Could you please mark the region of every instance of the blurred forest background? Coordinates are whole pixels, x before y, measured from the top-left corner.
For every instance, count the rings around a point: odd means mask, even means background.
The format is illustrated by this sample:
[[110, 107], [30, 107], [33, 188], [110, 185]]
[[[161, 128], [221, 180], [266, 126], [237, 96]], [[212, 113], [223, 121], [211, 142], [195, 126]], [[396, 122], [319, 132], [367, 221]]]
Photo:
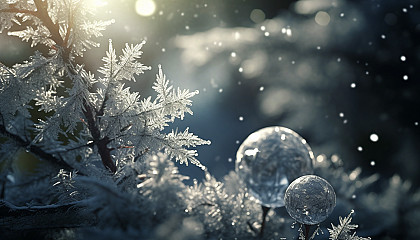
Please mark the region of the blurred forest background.
[[[185, 120], [174, 123], [182, 130], [189, 126], [192, 131], [202, 138], [212, 140], [212, 145], [199, 148], [199, 160], [208, 167], [210, 173], [220, 179], [234, 168], [236, 151], [244, 139], [253, 132], [266, 126], [279, 125], [293, 129], [307, 140], [316, 155], [324, 155], [350, 169], [361, 165], [364, 174], [380, 173], [381, 177], [387, 178], [396, 174], [418, 186], [420, 182], [419, 168], [420, 142], [420, 90], [420, 8], [418, 0], [360, 0], [356, 1], [342, 0], [258, 0], [214, 0], [210, 1], [196, 0], [91, 0], [92, 4], [102, 5], [99, 16], [104, 19], [115, 19], [115, 23], [105, 33], [100, 48], [90, 50], [82, 61], [91, 72], [102, 65], [101, 59], [107, 49], [108, 39], [113, 39], [115, 49], [121, 49], [125, 42], [138, 43], [145, 38], [147, 42], [144, 48], [143, 63], [152, 66], [152, 70], [141, 76], [136, 83], [129, 83], [132, 88], [145, 96], [152, 94], [151, 86], [157, 72], [157, 65], [162, 64], [164, 70], [175, 86], [201, 91], [193, 100], [193, 116], [187, 116]], [[29, 45], [3, 33], [0, 37], [0, 61], [8, 66], [26, 60], [34, 51]], [[204, 174], [199, 168], [180, 166], [180, 172], [193, 178], [202, 179]]]

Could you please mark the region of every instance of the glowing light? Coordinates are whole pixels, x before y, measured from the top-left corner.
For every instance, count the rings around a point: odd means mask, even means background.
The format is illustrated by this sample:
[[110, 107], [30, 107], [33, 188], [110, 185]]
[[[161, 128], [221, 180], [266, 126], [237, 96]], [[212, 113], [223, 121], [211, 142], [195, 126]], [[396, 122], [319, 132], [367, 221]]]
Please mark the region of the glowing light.
[[370, 136], [370, 140], [373, 142], [377, 142], [379, 140], [379, 136], [376, 134], [371, 134]]
[[315, 22], [320, 25], [323, 26], [327, 26], [329, 24], [330, 20], [330, 16], [327, 12], [321, 11], [320, 11], [316, 14], [315, 18]]
[[90, 0], [90, 4], [96, 7], [102, 7], [108, 4], [108, 2], [103, 0]]
[[141, 16], [150, 16], [154, 14], [156, 9], [156, 5], [154, 1], [152, 0], [137, 0], [135, 6], [136, 13], [140, 15]]

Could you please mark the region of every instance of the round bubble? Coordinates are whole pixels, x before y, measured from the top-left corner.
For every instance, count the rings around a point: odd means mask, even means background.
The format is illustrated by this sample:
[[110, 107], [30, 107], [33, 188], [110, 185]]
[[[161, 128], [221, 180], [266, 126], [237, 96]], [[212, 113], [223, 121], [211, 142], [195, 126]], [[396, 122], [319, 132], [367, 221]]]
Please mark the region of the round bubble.
[[250, 193], [258, 202], [264, 206], [272, 208], [284, 206], [284, 194], [286, 189], [291, 182], [301, 176], [313, 173], [313, 167], [314, 157], [311, 149], [304, 139], [295, 132], [287, 128], [278, 126], [273, 126], [261, 129], [253, 133], [245, 139], [237, 151], [235, 169], [238, 175], [248, 188]]
[[325, 220], [332, 212], [336, 204], [336, 196], [333, 187], [324, 179], [318, 176], [312, 175], [307, 175], [298, 178], [290, 184], [286, 191], [284, 199], [286, 209], [290, 216], [298, 222], [307, 225], [315, 225]]

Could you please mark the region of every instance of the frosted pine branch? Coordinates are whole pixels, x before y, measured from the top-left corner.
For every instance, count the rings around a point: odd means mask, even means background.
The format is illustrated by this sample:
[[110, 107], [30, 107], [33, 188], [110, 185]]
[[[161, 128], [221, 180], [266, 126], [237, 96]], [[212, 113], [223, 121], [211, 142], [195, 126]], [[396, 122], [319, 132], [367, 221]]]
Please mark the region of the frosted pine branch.
[[347, 217], [343, 219], [340, 215], [339, 220], [339, 225], [335, 226], [332, 223], [332, 229], [328, 229], [330, 235], [329, 239], [334, 240], [370, 240], [370, 238], [365, 238], [356, 236], [356, 232], [355, 231], [352, 235], [351, 232], [356, 229], [357, 229], [358, 225], [354, 224], [351, 224], [352, 219], [351, 215], [355, 212], [352, 210]]

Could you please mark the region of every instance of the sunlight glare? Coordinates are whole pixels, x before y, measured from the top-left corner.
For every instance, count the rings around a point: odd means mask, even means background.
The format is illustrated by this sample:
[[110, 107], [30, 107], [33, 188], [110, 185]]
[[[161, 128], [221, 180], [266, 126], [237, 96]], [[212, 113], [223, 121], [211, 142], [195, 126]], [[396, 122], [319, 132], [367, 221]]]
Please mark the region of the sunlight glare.
[[108, 3], [107, 1], [101, 0], [90, 0], [90, 4], [94, 7], [102, 7], [107, 5]]
[[156, 9], [156, 5], [154, 1], [152, 0], [137, 0], [135, 6], [136, 13], [141, 16], [149, 16], [153, 15]]

